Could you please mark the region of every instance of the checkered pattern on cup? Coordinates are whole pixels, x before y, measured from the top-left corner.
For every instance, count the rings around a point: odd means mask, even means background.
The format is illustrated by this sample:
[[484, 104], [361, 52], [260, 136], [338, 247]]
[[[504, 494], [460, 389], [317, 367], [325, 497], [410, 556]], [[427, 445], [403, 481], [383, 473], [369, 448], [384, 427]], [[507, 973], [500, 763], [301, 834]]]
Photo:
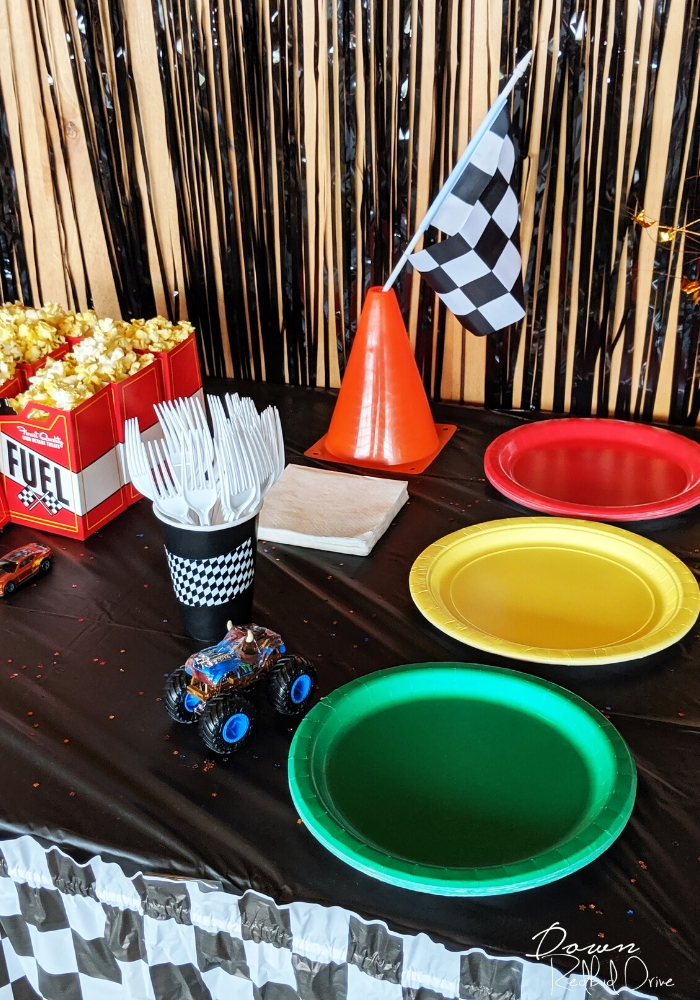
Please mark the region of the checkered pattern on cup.
[[165, 549], [176, 597], [180, 603], [192, 607], [211, 607], [223, 604], [233, 599], [244, 591], [252, 584], [254, 576], [254, 552], [252, 538], [247, 538], [233, 551], [212, 557], [200, 559], [189, 559], [172, 553]]

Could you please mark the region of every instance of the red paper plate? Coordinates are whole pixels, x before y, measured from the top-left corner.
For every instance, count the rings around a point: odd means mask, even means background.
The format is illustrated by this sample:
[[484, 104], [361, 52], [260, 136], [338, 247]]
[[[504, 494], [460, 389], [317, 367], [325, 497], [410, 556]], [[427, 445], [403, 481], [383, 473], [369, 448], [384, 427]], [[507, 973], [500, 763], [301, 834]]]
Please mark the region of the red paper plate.
[[667, 430], [639, 423], [597, 418], [567, 418], [525, 424], [498, 437], [486, 450], [484, 462], [486, 476], [495, 487], [509, 498], [527, 507], [552, 514], [605, 521], [628, 521], [658, 518], [684, 511], [700, 503], [700, 444]]

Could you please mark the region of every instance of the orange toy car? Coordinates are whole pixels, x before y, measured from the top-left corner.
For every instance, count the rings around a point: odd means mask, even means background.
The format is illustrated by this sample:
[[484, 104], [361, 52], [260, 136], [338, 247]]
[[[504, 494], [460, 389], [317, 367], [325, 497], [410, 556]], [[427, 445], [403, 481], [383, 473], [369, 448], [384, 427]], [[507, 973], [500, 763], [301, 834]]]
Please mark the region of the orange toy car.
[[0, 557], [0, 596], [8, 596], [13, 593], [17, 585], [40, 573], [46, 573], [52, 566], [52, 549], [45, 544], [33, 542], [12, 551]]

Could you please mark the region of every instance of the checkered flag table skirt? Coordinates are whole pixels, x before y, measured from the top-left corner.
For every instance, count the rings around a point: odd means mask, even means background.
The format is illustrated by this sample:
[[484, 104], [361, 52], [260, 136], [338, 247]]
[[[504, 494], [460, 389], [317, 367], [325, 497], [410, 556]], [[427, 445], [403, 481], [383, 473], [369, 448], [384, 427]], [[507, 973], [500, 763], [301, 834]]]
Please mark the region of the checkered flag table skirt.
[[167, 880], [149, 876], [126, 877], [118, 866], [96, 858], [81, 867], [55, 848], [46, 852], [28, 836], [0, 843], [0, 1000], [247, 1000], [522, 1000], [608, 1000], [612, 995], [629, 999], [643, 995], [626, 989], [614, 994], [595, 978], [559, 975], [546, 963], [488, 956], [482, 949], [452, 952], [423, 935], [394, 935], [383, 922], [367, 922], [341, 908], [302, 903], [279, 907], [270, 899], [252, 892], [236, 897], [214, 882]]
[[180, 603], [192, 607], [211, 607], [226, 603], [245, 591], [252, 584], [254, 577], [254, 552], [252, 539], [248, 538], [233, 551], [213, 557], [201, 559], [189, 559], [172, 553], [165, 549], [176, 597]]

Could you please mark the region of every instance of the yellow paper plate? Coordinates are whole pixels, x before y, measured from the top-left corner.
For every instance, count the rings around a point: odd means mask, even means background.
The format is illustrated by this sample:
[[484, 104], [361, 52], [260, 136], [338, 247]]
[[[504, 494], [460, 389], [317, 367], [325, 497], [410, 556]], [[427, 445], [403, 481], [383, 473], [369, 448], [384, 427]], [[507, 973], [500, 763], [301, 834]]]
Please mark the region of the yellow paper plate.
[[444, 632], [472, 646], [515, 659], [565, 664], [611, 663], [643, 657], [672, 645], [688, 632], [700, 612], [700, 590], [692, 573], [678, 558], [658, 544], [617, 527], [575, 519], [536, 517], [490, 521], [449, 534], [428, 547], [416, 560], [409, 575], [412, 598], [424, 616]]

